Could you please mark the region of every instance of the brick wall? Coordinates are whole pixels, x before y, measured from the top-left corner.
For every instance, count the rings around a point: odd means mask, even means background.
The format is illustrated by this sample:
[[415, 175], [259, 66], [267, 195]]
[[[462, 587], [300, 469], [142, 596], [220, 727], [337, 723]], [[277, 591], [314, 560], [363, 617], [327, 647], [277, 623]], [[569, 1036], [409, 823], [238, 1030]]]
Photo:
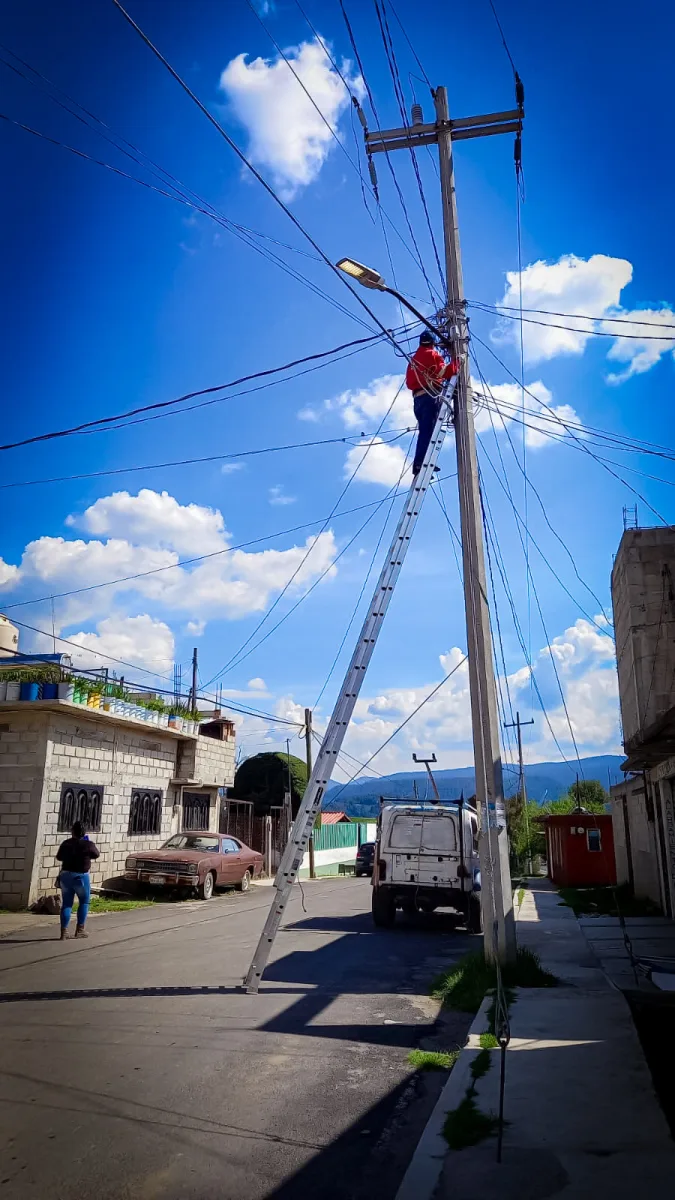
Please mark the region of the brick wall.
[[45, 754], [47, 724], [42, 713], [20, 713], [0, 712], [0, 907], [19, 908], [27, 902], [33, 872], [34, 850], [38, 834], [43, 786], [43, 765]]
[[[128, 853], [155, 849], [181, 826], [181, 786], [170, 784], [173, 778], [201, 780], [201, 787], [186, 788], [210, 792], [210, 829], [217, 829], [218, 787], [232, 786], [234, 774], [235, 738], [223, 741], [202, 737], [184, 742], [163, 729], [128, 728], [113, 720], [70, 710], [31, 710], [27, 705], [25, 710], [0, 710], [0, 907], [23, 907], [53, 889], [58, 870], [56, 851], [68, 833], [57, 828], [63, 783], [102, 788], [101, 830], [91, 834], [102, 855], [91, 866], [92, 885], [122, 874]], [[131, 794], [139, 789], [163, 792], [161, 830], [155, 835], [128, 835]]]
[[[177, 740], [159, 730], [146, 731], [127, 728], [107, 720], [78, 720], [77, 714], [52, 715], [49, 729], [45, 778], [41, 848], [35, 888], [38, 894], [51, 889], [58, 870], [56, 851], [68, 833], [57, 828], [62, 785], [68, 783], [101, 787], [103, 791], [101, 830], [91, 835], [101, 853], [101, 857], [92, 864], [91, 877], [94, 886], [123, 872], [126, 857], [131, 851], [155, 849], [170, 836], [177, 823], [174, 819], [174, 805], [180, 797], [169, 781], [175, 777]], [[163, 791], [161, 830], [158, 834], [128, 836], [128, 825], [132, 792], [141, 789]]]

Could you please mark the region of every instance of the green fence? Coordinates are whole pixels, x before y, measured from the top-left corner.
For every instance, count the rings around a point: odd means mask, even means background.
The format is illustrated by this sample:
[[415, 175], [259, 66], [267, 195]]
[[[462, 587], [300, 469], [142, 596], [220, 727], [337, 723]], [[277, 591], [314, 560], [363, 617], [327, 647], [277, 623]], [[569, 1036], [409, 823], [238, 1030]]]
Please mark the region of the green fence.
[[375, 823], [354, 823], [350, 822], [332, 825], [323, 825], [314, 834], [314, 840], [315, 850], [329, 850], [346, 848], [351, 846], [358, 847], [362, 842], [374, 839]]

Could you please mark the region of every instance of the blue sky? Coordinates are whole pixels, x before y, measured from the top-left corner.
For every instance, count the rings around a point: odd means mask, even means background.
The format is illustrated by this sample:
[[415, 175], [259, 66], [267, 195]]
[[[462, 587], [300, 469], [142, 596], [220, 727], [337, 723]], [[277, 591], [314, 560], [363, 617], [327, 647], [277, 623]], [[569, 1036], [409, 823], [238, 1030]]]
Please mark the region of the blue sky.
[[[267, 242], [286, 262], [355, 314], [341, 313], [205, 216], [5, 122], [1, 125], [6, 185], [2, 197], [6, 343], [3, 441], [12, 441], [207, 387], [366, 335], [363, 310], [320, 262]], [[272, 535], [329, 514], [362, 452], [335, 444], [257, 457], [224, 474], [219, 462], [7, 490], [0, 563], [1, 601], [11, 617], [51, 630], [51, 603], [18, 604], [263, 538], [258, 545], [144, 582], [85, 592], [54, 602], [58, 632], [86, 647], [170, 674], [172, 660], [186, 664], [196, 643], [204, 684], [236, 654], [301, 562], [320, 524], [294, 534]], [[526, 307], [675, 323], [674, 251], [664, 197], [672, 191], [668, 83], [675, 16], [651, 0], [636, 25], [627, 5], [501, 5], [501, 17], [525, 88], [523, 286]], [[320, 121], [247, 3], [135, 1], [130, 12], [334, 260], [348, 253], [392, 275], [380, 227], [365, 210], [359, 177]], [[26, 0], [5, 6], [3, 44], [229, 218], [307, 253], [313, 251], [110, 3], [53, 5]], [[402, 360], [379, 344], [291, 382], [180, 415], [3, 452], [2, 483], [131, 466], [375, 432], [399, 383]], [[523, 554], [512, 510], [485, 457], [485, 486], [512, 592], [553, 730], [566, 756], [575, 752], [551, 662], [554, 657], [580, 752], [615, 751], [619, 741], [612, 647], [600, 611], [529, 494], [529, 528], [572, 597], [530, 547], [531, 568], [545, 622], [528, 596]], [[259, 636], [275, 623], [344, 549], [336, 567], [268, 640], [220, 679], [229, 695], [286, 718], [314, 703], [339, 646], [382, 528], [384, 507], [331, 521]], [[437, 504], [429, 498], [346, 744], [361, 759], [368, 757], [466, 649], [462, 596], [450, 538]], [[666, 445], [672, 440], [672, 343], [587, 336], [527, 324], [525, 383], [567, 420]], [[575, 444], [560, 444], [532, 429], [526, 468], [581, 577], [609, 612], [609, 573], [632, 492]], [[512, 137], [467, 141], [455, 149], [466, 297], [493, 305], [517, 293], [516, 212]], [[511, 108], [514, 81], [487, 3], [452, 10], [431, 2], [418, 25], [416, 5], [400, 0], [395, 7], [432, 82], [447, 84], [453, 116]], [[462, 669], [374, 765], [380, 770], [408, 767], [412, 749], [435, 748], [444, 766], [464, 765], [471, 759], [467, 680]], [[355, 158], [357, 152], [346, 92], [292, 0], [265, 6], [264, 19]], [[157, 179], [1, 63], [5, 115], [151, 183]], [[536, 717], [528, 757], [561, 757], [533, 694], [509, 607], [497, 579], [498, 607], [513, 706]], [[400, 124], [374, 7], [346, 3], [381, 123]], [[398, 444], [369, 451], [340, 507], [380, 501], [400, 471]], [[305, 9], [357, 93], [364, 94], [338, 4], [314, 0]], [[672, 487], [627, 472], [629, 466], [668, 479], [668, 461], [593, 448], [625, 466], [613, 467], [672, 522]], [[472, 309], [470, 326], [519, 375], [518, 324]], [[409, 159], [400, 153], [395, 165], [428, 276], [440, 285]], [[523, 479], [506, 435], [493, 436], [485, 411], [477, 419], [484, 451], [500, 471], [500, 451], [515, 501], [523, 513]], [[431, 97], [392, 13], [388, 13], [407, 104], [413, 87], [430, 120]], [[395, 232], [389, 234], [398, 287], [428, 304], [425, 280]], [[508, 372], [476, 341], [476, 356], [498, 404], [521, 403]], [[381, 155], [376, 163], [384, 208], [407, 244], [411, 237]], [[280, 743], [281, 728], [246, 719], [240, 730], [245, 753]], [[421, 154], [420, 167], [433, 225], [440, 239], [437, 180], [431, 155]], [[389, 297], [362, 293], [386, 325], [401, 321]], [[317, 722], [326, 716], [342, 672], [338, 669], [324, 693]], [[444, 483], [451, 518], [456, 521], [455, 480]], [[449, 437], [442, 472], [452, 474], [455, 450]], [[389, 427], [407, 424], [407, 409], [399, 404]], [[515, 450], [522, 455], [521, 426], [509, 423]], [[657, 520], [638, 500], [643, 525]], [[640, 334], [645, 325], [613, 328]]]

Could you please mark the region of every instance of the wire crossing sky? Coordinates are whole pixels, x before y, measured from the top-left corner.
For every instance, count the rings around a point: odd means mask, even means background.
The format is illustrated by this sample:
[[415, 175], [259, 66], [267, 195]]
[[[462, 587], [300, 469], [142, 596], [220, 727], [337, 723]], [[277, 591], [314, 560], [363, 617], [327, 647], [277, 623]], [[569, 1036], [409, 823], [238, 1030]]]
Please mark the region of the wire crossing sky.
[[[164, 686], [198, 644], [201, 681], [217, 680], [235, 714], [246, 755], [277, 744], [318, 697], [313, 726], [324, 729], [396, 509], [407, 485], [414, 412], [402, 378], [418, 333], [388, 295], [348, 291], [331, 266], [347, 254], [374, 267], [432, 318], [442, 296], [441, 225], [436, 149], [367, 159], [363, 133], [408, 123], [413, 99], [432, 120], [431, 87], [448, 85], [452, 117], [512, 108], [516, 71], [527, 89], [519, 210], [510, 137], [458, 143], [455, 164], [491, 584], [491, 603], [500, 710], [536, 720], [526, 733], [526, 758], [534, 762], [618, 752], [619, 736], [609, 575], [623, 527], [622, 509], [636, 504], [641, 525], [674, 522], [672, 382], [675, 335], [675, 253], [665, 204], [671, 177], [668, 81], [675, 15], [650, 0], [639, 26], [630, 20], [632, 103], [625, 111], [625, 7], [601, 0], [584, 12], [581, 38], [555, 6], [479, 4], [453, 10], [432, 2], [423, 15], [409, 0], [316, 0], [288, 5], [198, 0], [186, 7], [128, 0], [128, 15], [202, 106], [196, 103], [113, 4], [7, 0], [0, 53], [3, 94], [0, 136], [12, 187], [3, 191], [5, 366], [0, 486], [7, 506], [0, 542], [0, 610], [19, 617], [24, 650], [51, 648], [53, 607], [57, 637], [83, 667], [106, 666]], [[412, 750], [435, 750], [442, 766], [467, 766], [472, 758], [462, 591], [453, 532], [458, 526], [453, 434], [448, 435], [441, 462], [443, 480], [423, 514], [345, 743], [342, 782], [372, 758], [377, 773], [410, 768]], [[640, 171], [615, 170], [639, 141]]]

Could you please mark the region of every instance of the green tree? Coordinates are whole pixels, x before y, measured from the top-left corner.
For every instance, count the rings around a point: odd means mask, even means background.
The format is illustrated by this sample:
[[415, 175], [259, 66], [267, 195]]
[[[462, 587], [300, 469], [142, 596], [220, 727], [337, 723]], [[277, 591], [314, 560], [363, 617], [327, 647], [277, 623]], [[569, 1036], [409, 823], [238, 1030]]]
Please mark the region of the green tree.
[[278, 751], [258, 754], [244, 761], [236, 771], [232, 793], [233, 798], [254, 801], [256, 812], [265, 812], [271, 807], [277, 807], [283, 805], [284, 795], [288, 789], [290, 761], [290, 775], [292, 810], [295, 817], [307, 785], [307, 771], [305, 762], [294, 755], [289, 756], [284, 752]]
[[581, 780], [576, 783], [562, 796], [558, 800], [550, 802], [543, 807], [543, 812], [548, 815], [558, 815], [568, 813], [579, 807], [583, 808], [592, 813], [601, 813], [605, 811], [610, 799], [609, 794], [598, 780]]
[[541, 806], [533, 801], [528, 801], [526, 808], [521, 794], [516, 792], [516, 795], [506, 798], [506, 811], [511, 863], [512, 868], [515, 872], [522, 873], [528, 869], [530, 861], [545, 852], [545, 837], [538, 819], [543, 815]]

